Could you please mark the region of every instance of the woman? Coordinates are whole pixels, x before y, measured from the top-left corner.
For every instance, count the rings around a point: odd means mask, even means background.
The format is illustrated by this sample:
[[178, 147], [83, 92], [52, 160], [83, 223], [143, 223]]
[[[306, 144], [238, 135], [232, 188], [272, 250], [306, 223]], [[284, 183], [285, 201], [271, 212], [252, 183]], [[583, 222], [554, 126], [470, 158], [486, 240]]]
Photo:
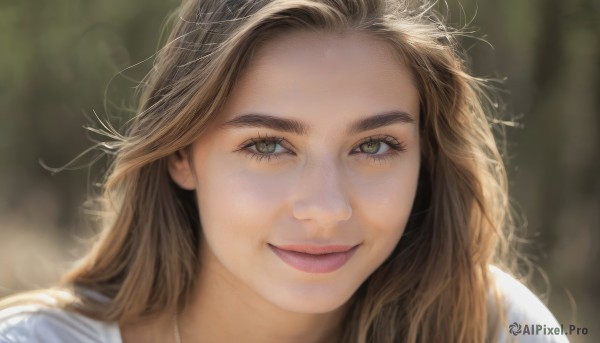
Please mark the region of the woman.
[[[511, 226], [504, 167], [492, 134], [480, 81], [466, 73], [452, 33], [424, 5], [380, 0], [344, 1], [340, 0], [185, 1], [170, 37], [145, 82], [139, 112], [123, 137], [112, 130], [106, 133], [117, 140], [106, 144], [117, 152], [103, 190], [105, 228], [92, 249], [54, 291], [40, 292], [5, 301], [0, 328], [0, 342], [473, 342], [509, 340], [508, 324], [532, 322], [559, 326], [550, 312], [530, 291], [496, 266], [510, 267], [509, 241]], [[524, 341], [552, 341], [546, 336], [513, 336]], [[566, 341], [563, 335], [553, 341]]]

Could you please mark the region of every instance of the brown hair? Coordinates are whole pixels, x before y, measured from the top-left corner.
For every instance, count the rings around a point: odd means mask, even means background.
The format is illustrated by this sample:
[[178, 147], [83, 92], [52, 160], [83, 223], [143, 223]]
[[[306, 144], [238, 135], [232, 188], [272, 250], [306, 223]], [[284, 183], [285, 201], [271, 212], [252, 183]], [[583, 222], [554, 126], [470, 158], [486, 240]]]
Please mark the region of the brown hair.
[[[309, 30], [330, 33], [365, 32], [389, 45], [411, 70], [420, 94], [422, 151], [422, 162], [416, 200], [405, 233], [391, 256], [368, 278], [351, 299], [341, 342], [482, 342], [495, 336], [493, 307], [501, 307], [488, 266], [493, 263], [509, 267], [507, 249], [512, 225], [508, 202], [505, 170], [490, 127], [494, 122], [483, 90], [484, 82], [467, 73], [456, 39], [457, 32], [446, 27], [426, 1], [360, 0], [201, 0], [184, 2], [174, 23], [168, 43], [158, 54], [153, 68], [144, 81], [139, 111], [123, 136], [107, 131], [116, 141], [107, 143], [116, 149], [114, 161], [104, 185], [104, 228], [92, 250], [63, 279], [64, 285], [75, 286], [76, 301], [69, 302], [69, 308], [106, 321], [135, 321], [181, 308], [188, 298], [197, 274], [199, 216], [193, 192], [180, 189], [169, 178], [166, 162], [168, 156], [192, 144], [214, 117], [234, 85], [238, 76], [261, 43], [292, 30]], [[76, 289], [89, 289], [109, 297], [113, 301], [101, 302]], [[490, 298], [497, 306], [489, 305]]]

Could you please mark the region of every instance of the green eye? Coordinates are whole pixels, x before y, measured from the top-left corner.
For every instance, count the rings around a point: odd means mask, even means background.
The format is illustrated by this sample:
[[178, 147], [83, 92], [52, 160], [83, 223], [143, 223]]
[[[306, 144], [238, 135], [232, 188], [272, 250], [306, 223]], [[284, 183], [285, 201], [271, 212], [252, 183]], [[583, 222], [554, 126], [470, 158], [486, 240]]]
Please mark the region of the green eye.
[[262, 154], [271, 154], [275, 152], [276, 150], [277, 142], [273, 141], [268, 141], [264, 140], [255, 143], [255, 147], [258, 152]]
[[359, 146], [361, 152], [369, 154], [374, 154], [378, 152], [381, 146], [381, 142], [379, 141], [370, 141], [364, 143]]
[[241, 145], [238, 151], [244, 152], [253, 158], [260, 162], [271, 162], [271, 158], [277, 159], [281, 158], [285, 155], [295, 155], [291, 144], [287, 143], [283, 137], [260, 136], [259, 137], [253, 138]]

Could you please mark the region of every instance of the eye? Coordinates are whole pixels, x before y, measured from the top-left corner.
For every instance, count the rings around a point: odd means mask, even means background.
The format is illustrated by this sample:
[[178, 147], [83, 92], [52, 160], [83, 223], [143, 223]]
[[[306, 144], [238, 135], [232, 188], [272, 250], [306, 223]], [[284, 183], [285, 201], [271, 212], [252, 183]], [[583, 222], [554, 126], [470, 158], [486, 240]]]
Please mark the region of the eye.
[[394, 138], [390, 136], [374, 136], [370, 137], [358, 144], [358, 146], [352, 150], [352, 153], [362, 153], [372, 155], [379, 155], [389, 153], [391, 149], [391, 151], [402, 151], [406, 150], [405, 145]]
[[290, 147], [283, 138], [277, 137], [259, 137], [257, 138], [253, 138], [241, 145], [239, 150], [248, 154], [252, 157], [261, 161], [266, 158], [268, 162], [272, 158], [278, 158], [285, 154], [293, 154]]
[[277, 149], [278, 144], [279, 143], [272, 141], [262, 140], [264, 141], [259, 141], [254, 143], [254, 149], [258, 152], [262, 154], [270, 154], [274, 153]]
[[361, 142], [351, 151], [351, 154], [361, 154], [368, 158], [370, 158], [379, 161], [397, 154], [406, 150], [405, 144], [390, 136], [372, 136]]
[[364, 153], [371, 154], [383, 153], [387, 152], [390, 148], [387, 144], [380, 141], [367, 141], [369, 142], [362, 143], [359, 147], [360, 151]]
[[252, 142], [246, 145], [245, 148], [252, 152], [263, 155], [268, 155], [275, 154], [284, 153], [288, 150], [281, 144], [284, 139], [272, 137], [274, 138], [269, 138], [253, 139]]

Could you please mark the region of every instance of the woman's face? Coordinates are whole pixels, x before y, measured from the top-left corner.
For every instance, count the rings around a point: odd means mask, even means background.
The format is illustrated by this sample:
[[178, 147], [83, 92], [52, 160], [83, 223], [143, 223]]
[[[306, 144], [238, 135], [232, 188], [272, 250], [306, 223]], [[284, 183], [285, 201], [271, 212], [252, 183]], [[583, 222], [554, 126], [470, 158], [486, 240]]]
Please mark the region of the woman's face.
[[352, 33], [338, 36], [297, 31], [271, 41], [257, 51], [220, 112], [218, 118], [193, 145], [188, 159], [184, 153], [171, 157], [170, 170], [172, 178], [183, 188], [196, 190], [202, 229], [201, 258], [202, 275], [228, 281], [224, 283], [240, 291], [245, 290], [283, 309], [305, 313], [326, 313], [343, 305], [366, 279], [391, 253], [402, 235], [415, 197], [420, 163], [419, 130], [419, 96], [407, 67], [400, 62], [386, 45], [366, 34]]

